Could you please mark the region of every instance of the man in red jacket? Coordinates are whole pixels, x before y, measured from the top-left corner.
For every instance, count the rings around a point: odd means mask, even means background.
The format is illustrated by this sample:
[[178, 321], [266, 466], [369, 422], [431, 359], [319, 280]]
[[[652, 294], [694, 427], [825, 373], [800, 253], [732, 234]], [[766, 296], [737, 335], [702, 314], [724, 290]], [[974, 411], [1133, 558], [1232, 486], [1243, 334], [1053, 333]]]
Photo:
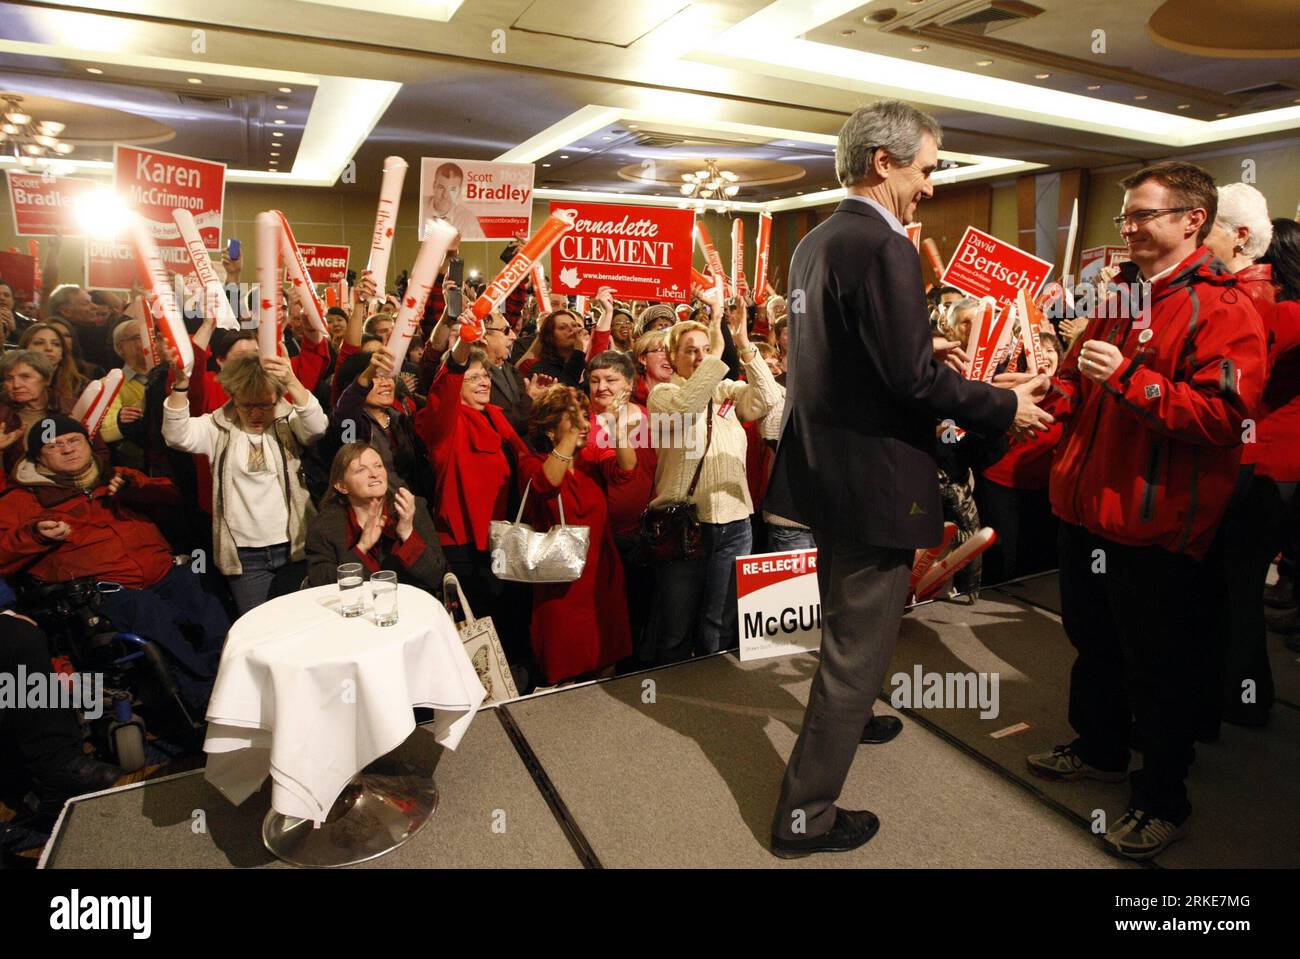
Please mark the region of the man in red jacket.
[[1150, 299], [1132, 296], [1127, 309], [1114, 298], [1089, 323], [1065, 359], [1046, 408], [1068, 421], [1050, 473], [1050, 500], [1060, 520], [1060, 581], [1063, 625], [1078, 654], [1071, 675], [1069, 720], [1078, 737], [1070, 744], [1027, 758], [1031, 770], [1050, 779], [1125, 781], [1131, 742], [1143, 750], [1144, 766], [1132, 774], [1129, 808], [1104, 837], [1110, 850], [1132, 858], [1150, 858], [1185, 834], [1190, 807], [1183, 782], [1193, 759], [1196, 694], [1202, 657], [1187, 598], [1237, 479], [1244, 422], [1255, 415], [1266, 374], [1266, 342], [1261, 320], [1250, 300], [1203, 243], [1215, 219], [1218, 198], [1212, 177], [1192, 163], [1170, 162], [1148, 167], [1124, 180], [1124, 210], [1117, 220], [1133, 261], [1120, 278], [1134, 289], [1149, 283]]
[[[101, 593], [101, 611], [115, 627], [157, 642], [183, 669], [173, 670], [179, 686], [192, 707], [205, 705], [229, 622], [217, 599], [203, 592], [191, 566], [174, 567], [171, 548], [146, 511], [182, 507], [180, 494], [169, 480], [152, 478], [128, 468], [113, 469], [94, 457], [83, 424], [58, 414], [36, 422], [28, 433], [27, 457], [14, 470], [12, 481], [0, 498], [0, 575], [9, 578], [22, 572], [42, 582], [64, 582], [88, 576], [122, 588]], [[198, 645], [190, 643], [183, 630], [202, 635]]]

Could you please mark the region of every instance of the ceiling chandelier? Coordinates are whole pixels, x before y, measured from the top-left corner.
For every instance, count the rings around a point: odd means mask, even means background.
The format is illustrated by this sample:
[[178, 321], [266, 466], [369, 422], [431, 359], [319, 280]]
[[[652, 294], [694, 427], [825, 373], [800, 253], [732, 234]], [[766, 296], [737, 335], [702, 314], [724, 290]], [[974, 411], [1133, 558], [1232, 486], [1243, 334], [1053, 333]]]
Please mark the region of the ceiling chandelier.
[[21, 166], [30, 167], [41, 161], [47, 161], [70, 154], [75, 149], [73, 145], [59, 140], [58, 135], [65, 129], [65, 124], [54, 121], [38, 121], [22, 109], [22, 98], [14, 95], [5, 95], [3, 116], [0, 125], [0, 152], [14, 157]]
[[737, 183], [739, 176], [732, 171], [719, 169], [716, 158], [707, 158], [705, 162], [707, 169], [682, 174], [683, 183], [680, 188], [682, 195], [689, 199], [709, 200], [735, 197], [741, 188]]

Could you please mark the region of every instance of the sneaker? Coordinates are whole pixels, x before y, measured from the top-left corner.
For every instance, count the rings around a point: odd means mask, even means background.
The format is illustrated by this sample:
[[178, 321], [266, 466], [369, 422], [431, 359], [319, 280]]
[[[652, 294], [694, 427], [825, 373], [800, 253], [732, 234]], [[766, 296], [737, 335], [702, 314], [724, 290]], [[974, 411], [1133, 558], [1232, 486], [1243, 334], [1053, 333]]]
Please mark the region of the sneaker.
[[1164, 851], [1167, 847], [1188, 834], [1186, 821], [1180, 824], [1160, 818], [1141, 810], [1130, 808], [1119, 821], [1104, 836], [1103, 841], [1111, 852], [1135, 860], [1149, 859]]
[[1074, 750], [1072, 745], [1056, 746], [1051, 752], [1031, 755], [1027, 757], [1027, 763], [1031, 772], [1053, 781], [1070, 782], [1086, 779], [1095, 779], [1103, 782], [1118, 783], [1127, 781], [1127, 770], [1107, 771], [1086, 764]]

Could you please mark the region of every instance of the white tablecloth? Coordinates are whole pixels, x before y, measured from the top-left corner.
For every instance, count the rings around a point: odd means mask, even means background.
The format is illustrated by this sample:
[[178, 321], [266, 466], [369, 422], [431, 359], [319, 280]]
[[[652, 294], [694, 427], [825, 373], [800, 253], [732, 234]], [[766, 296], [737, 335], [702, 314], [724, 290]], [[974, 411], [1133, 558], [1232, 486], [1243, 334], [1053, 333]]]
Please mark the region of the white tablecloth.
[[400, 745], [414, 729], [412, 706], [434, 707], [436, 741], [454, 750], [486, 695], [448, 614], [429, 592], [399, 584], [399, 623], [384, 628], [374, 625], [369, 607], [364, 618], [344, 618], [339, 614], [337, 586], [316, 587], [270, 601], [242, 616], [229, 631], [208, 712], [206, 778], [237, 805], [259, 790], [268, 773], [273, 777], [272, 807], [279, 813], [321, 822], [348, 781], [372, 761]]

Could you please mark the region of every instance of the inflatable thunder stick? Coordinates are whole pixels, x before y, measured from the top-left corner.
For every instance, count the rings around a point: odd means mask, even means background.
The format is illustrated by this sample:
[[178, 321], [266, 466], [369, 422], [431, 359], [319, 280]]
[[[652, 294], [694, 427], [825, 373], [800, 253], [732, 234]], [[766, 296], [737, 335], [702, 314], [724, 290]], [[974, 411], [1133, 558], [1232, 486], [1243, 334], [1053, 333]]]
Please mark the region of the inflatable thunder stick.
[[257, 214], [255, 225], [256, 251], [256, 269], [259, 286], [258, 338], [259, 354], [264, 358], [278, 356], [280, 339], [279, 316], [281, 293], [279, 273], [282, 238], [282, 230], [279, 216], [273, 211], [265, 211]]
[[372, 273], [376, 286], [376, 299], [382, 303], [385, 296], [385, 286], [401, 192], [408, 165], [401, 157], [389, 156], [385, 160], [370, 254], [366, 269]]
[[929, 259], [935, 278], [936, 283], [940, 282], [944, 272], [944, 265], [938, 251], [937, 245], [932, 238], [926, 238], [921, 243], [921, 247]]
[[957, 527], [955, 523], [945, 522], [943, 529], [941, 542], [937, 546], [927, 549], [916, 551], [916, 556], [910, 578], [909, 594], [915, 594], [917, 585], [938, 559], [950, 546], [957, 532]]
[[421, 246], [411, 271], [405, 295], [385, 345], [393, 355], [393, 374], [400, 372], [414, 334], [418, 331], [426, 303], [446, 254], [459, 235], [455, 229], [444, 220], [430, 220], [427, 226], [427, 235]]
[[159, 361], [156, 344], [156, 326], [154, 325], [152, 313], [146, 305], [143, 296], [137, 296], [130, 301], [125, 310], [126, 315], [136, 324], [141, 340], [146, 367], [146, 371], [152, 369]]
[[279, 218], [282, 229], [281, 239], [282, 253], [288, 279], [309, 321], [323, 337], [328, 338], [328, 329], [324, 321], [324, 311], [303, 258], [286, 217], [280, 210], [271, 211]]
[[158, 317], [160, 330], [174, 353], [179, 359], [186, 375], [191, 375], [195, 363], [188, 332], [182, 319], [169, 272], [163, 263], [146, 221], [140, 215], [134, 215], [129, 218], [130, 237], [136, 253], [139, 267], [151, 298], [153, 314]]
[[239, 330], [239, 324], [225, 294], [225, 290], [213, 266], [193, 217], [189, 211], [181, 208], [173, 208], [172, 215], [203, 290], [203, 313], [205, 317], [213, 314], [208, 311], [215, 311], [217, 327]]
[[697, 220], [695, 224], [695, 234], [696, 240], [704, 256], [710, 271], [714, 277], [727, 277], [720, 257], [706, 228], [701, 220]]
[[[91, 439], [97, 434], [111, 404], [120, 391], [123, 381], [122, 369], [118, 368], [111, 371], [101, 380], [92, 382], [74, 408], [73, 418], [79, 419], [86, 428]], [[96, 384], [101, 388], [90, 397], [85, 411], [79, 417], [76, 412]]]
[[1043, 314], [1026, 297], [1024, 290], [1019, 290], [1017, 296], [1016, 307], [1020, 322], [1021, 342], [1028, 358], [1027, 371], [1037, 374], [1045, 367], [1046, 361], [1040, 338], [1040, 326], [1043, 320]]
[[327, 309], [334, 308], [339, 306], [339, 300], [338, 291], [335, 286], [329, 286], [325, 288], [326, 304]]
[[460, 338], [471, 343], [479, 337], [483, 321], [493, 310], [497, 309], [509, 294], [562, 236], [574, 228], [576, 221], [576, 210], [553, 210], [537, 231], [519, 250], [507, 265], [487, 286], [471, 307], [477, 321], [476, 325], [462, 324]]
[[339, 306], [346, 311], [351, 311], [353, 305], [352, 300], [352, 294], [346, 278], [343, 278], [338, 281], [337, 288], [338, 290]]
[[542, 264], [538, 262], [533, 265], [531, 272], [532, 283], [539, 312], [549, 312], [549, 290], [546, 283], [545, 272]]
[[1010, 326], [1009, 320], [1015, 310], [1008, 308], [997, 316], [992, 298], [984, 298], [983, 309], [972, 324], [966, 349], [970, 362], [968, 379], [986, 381], [992, 378], [996, 366], [995, 355], [1009, 337]]
[[768, 264], [771, 238], [772, 218], [770, 213], [764, 212], [759, 215], [757, 238], [756, 273], [754, 288], [754, 298], [756, 305], [762, 306], [768, 298], [767, 286], [768, 274]]
[[983, 527], [955, 549], [946, 557], [934, 565], [920, 580], [915, 591], [916, 600], [921, 601], [931, 598], [958, 572], [966, 566], [976, 557], [989, 548], [997, 539], [995, 531], [989, 527]]
[[731, 282], [732, 288], [738, 296], [745, 296], [748, 291], [744, 270], [744, 238], [743, 221], [736, 217], [732, 225], [732, 263]]

